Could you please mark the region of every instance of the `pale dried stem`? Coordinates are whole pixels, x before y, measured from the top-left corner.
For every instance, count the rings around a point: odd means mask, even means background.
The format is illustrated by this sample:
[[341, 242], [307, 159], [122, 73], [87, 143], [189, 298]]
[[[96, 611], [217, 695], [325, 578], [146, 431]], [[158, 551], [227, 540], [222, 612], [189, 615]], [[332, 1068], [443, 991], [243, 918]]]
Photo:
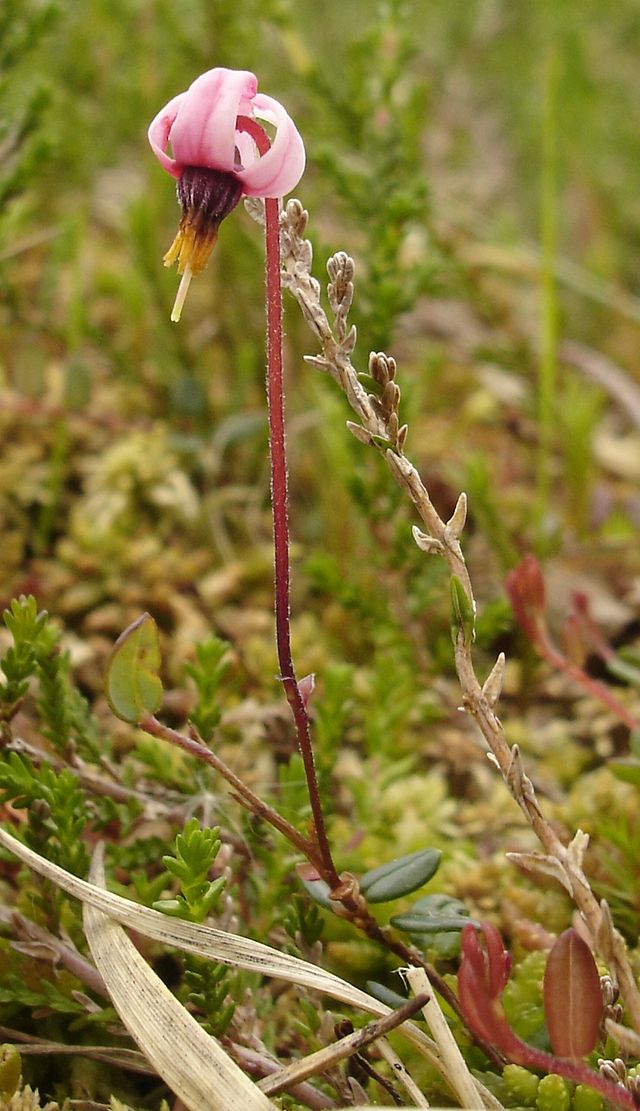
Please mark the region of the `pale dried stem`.
[[430, 986], [425, 970], [409, 967], [402, 971], [414, 993], [417, 997], [422, 992], [428, 996], [422, 1008], [423, 1014], [432, 1035], [438, 1047], [442, 1060], [445, 1064], [447, 1075], [455, 1093], [463, 1107], [481, 1107], [475, 1083], [437, 999], [435, 993], [429, 991]]
[[[292, 1063], [267, 1078], [258, 1082], [258, 1085], [265, 1094], [274, 1095], [290, 1089], [291, 1085], [327, 1071], [341, 1061], [359, 1052], [387, 1033], [401, 1025], [427, 1002], [428, 994], [421, 994], [419, 1004], [415, 998], [383, 1018], [375, 1020], [362, 1029], [356, 1030], [336, 1042]], [[421, 1093], [413, 1085], [412, 1090], [418, 1098], [422, 1099]], [[417, 1106], [425, 1106], [423, 1101]]]
[[[384, 1037], [378, 1041], [378, 1050], [389, 1066], [393, 1077], [402, 1084], [415, 1106], [422, 1107], [430, 1107], [429, 1102], [409, 1073], [407, 1068], [394, 1049]], [[491, 1106], [487, 1101], [486, 1106]]]
[[[439, 515], [418, 472], [403, 452], [406, 428], [398, 432], [397, 403], [392, 413], [384, 411], [380, 400], [365, 390], [349, 357], [355, 344], [355, 331], [345, 326], [353, 292], [353, 262], [342, 251], [329, 260], [329, 298], [335, 322], [331, 325], [321, 303], [319, 283], [311, 276], [311, 244], [303, 238], [308, 216], [298, 201], [290, 201], [281, 217], [283, 284], [297, 301], [307, 323], [321, 345], [321, 354], [307, 359], [310, 364], [327, 373], [339, 384], [361, 424], [348, 426], [356, 438], [377, 448], [385, 458], [392, 474], [414, 504], [428, 535], [415, 535], [420, 548], [443, 556], [451, 574], [459, 579], [475, 612], [473, 589], [459, 539], [459, 512], [447, 524]], [[470, 638], [460, 630], [455, 647], [455, 662], [466, 712], [473, 717], [508, 788], [525, 815], [545, 851], [539, 857], [537, 870], [555, 875], [567, 889], [617, 983], [635, 1029], [640, 1032], [640, 994], [627, 955], [625, 941], [613, 925], [606, 904], [597, 902], [581, 866], [587, 839], [579, 833], [569, 847], [562, 844], [542, 812], [532, 784], [522, 769], [519, 751], [508, 746], [501, 723], [492, 708], [498, 692], [484, 691], [475, 673]], [[342, 297], [336, 297], [336, 288], [342, 291]]]

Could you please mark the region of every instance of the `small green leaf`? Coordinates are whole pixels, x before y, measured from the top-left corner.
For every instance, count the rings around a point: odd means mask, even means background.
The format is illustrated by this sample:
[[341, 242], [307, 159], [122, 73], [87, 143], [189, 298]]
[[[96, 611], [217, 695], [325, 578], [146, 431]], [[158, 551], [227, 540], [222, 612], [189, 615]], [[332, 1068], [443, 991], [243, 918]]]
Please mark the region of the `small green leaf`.
[[173, 898], [169, 899], [163, 899], [157, 900], [152, 903], [152, 909], [153, 909], [170, 916], [179, 918], [183, 916], [184, 910], [184, 904], [178, 899]]
[[360, 879], [360, 889], [368, 901], [374, 903], [385, 903], [412, 893], [429, 881], [435, 875], [440, 863], [442, 853], [438, 850], [430, 848], [421, 850], [391, 861], [366, 873]]
[[451, 632], [454, 646], [459, 633], [463, 634], [465, 644], [470, 645], [475, 638], [475, 614], [473, 605], [459, 577], [452, 574], [450, 583], [451, 593]]
[[22, 1068], [21, 1058], [15, 1046], [8, 1044], [0, 1046], [0, 1097], [5, 1097], [10, 1100], [19, 1087]]
[[448, 915], [432, 916], [421, 913], [408, 912], [408, 913], [390, 918], [391, 925], [400, 931], [415, 934], [428, 934], [462, 930], [464, 926], [470, 923], [479, 927], [480, 923], [467, 917], [455, 915]]
[[607, 669], [613, 676], [636, 687], [640, 687], [640, 669], [632, 663], [628, 661], [620, 656], [616, 655], [605, 661]]
[[320, 879], [314, 880], [307, 880], [300, 877], [301, 882], [310, 897], [321, 906], [332, 911], [334, 910], [334, 904], [330, 898], [330, 889], [326, 882]]
[[394, 1010], [407, 1002], [407, 998], [383, 985], [375, 981], [367, 981], [366, 986], [366, 990], [377, 999]]
[[157, 673], [160, 663], [159, 639], [157, 626], [149, 613], [144, 613], [123, 632], [115, 643], [107, 669], [106, 694], [110, 706], [115, 715], [125, 721], [136, 724], [146, 715], [156, 713], [162, 701], [163, 690], [161, 681]]
[[401, 931], [417, 935], [434, 934], [461, 930], [468, 922], [479, 927], [479, 923], [469, 917], [464, 902], [444, 894], [427, 895], [419, 900], [409, 912], [391, 918], [391, 924]]

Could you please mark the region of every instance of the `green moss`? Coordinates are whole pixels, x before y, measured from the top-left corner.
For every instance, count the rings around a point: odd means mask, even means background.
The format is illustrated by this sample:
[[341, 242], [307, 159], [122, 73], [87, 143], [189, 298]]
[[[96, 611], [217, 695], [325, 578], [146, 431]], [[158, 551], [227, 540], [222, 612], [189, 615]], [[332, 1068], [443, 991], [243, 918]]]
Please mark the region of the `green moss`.
[[601, 1111], [604, 1107], [604, 1101], [601, 1095], [593, 1089], [583, 1085], [577, 1085], [574, 1092], [572, 1102], [572, 1107], [573, 1111]]
[[539, 1077], [520, 1066], [508, 1064], [503, 1071], [503, 1079], [508, 1096], [519, 1103], [528, 1106], [535, 1106], [540, 1081]]
[[553, 1074], [541, 1078], [537, 1091], [536, 1104], [538, 1111], [569, 1111], [571, 1104], [570, 1087], [563, 1077]]
[[544, 1026], [544, 1018], [542, 994], [542, 983], [547, 956], [545, 951], [538, 950], [528, 954], [515, 967], [503, 995], [505, 1011], [509, 1022], [524, 1041], [535, 1041], [539, 1038]]

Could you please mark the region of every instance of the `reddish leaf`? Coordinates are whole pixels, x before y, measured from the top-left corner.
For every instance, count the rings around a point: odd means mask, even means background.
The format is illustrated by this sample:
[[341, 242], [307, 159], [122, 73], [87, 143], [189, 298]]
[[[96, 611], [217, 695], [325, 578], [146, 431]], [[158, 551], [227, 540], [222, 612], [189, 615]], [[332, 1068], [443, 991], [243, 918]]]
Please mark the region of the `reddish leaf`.
[[503, 989], [509, 977], [511, 959], [503, 944], [499, 931], [489, 923], [482, 923], [486, 952], [481, 946], [473, 924], [465, 925], [461, 933], [462, 960], [458, 973], [458, 994], [463, 1015], [470, 1029], [478, 1036], [500, 1049], [512, 1060], [520, 1060], [520, 1052], [527, 1049], [510, 1028], [502, 1011], [501, 998]]
[[597, 1043], [603, 1006], [599, 975], [591, 950], [575, 929], [570, 928], [559, 936], [550, 952], [544, 978], [544, 1007], [547, 1026], [552, 1047], [555, 1054], [562, 1057], [580, 1058], [591, 1052]]

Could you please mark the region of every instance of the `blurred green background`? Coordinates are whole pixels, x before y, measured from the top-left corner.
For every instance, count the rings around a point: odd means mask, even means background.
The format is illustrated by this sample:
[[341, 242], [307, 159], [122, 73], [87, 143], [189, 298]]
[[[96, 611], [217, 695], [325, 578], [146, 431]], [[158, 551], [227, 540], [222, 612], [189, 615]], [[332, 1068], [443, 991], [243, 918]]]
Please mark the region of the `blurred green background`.
[[[576, 550], [598, 538], [626, 565], [639, 526], [637, 438], [614, 396], [557, 359], [558, 343], [567, 338], [604, 352], [637, 379], [640, 120], [637, 71], [640, 19], [636, 3], [554, 2], [338, 3], [301, 0], [87, 0], [6, 0], [0, 15], [0, 198], [0, 373], [5, 395], [0, 513], [6, 550], [0, 592], [6, 597], [27, 586], [82, 632], [121, 628], [119, 604], [167, 606], [167, 584], [177, 579], [182, 591], [205, 574], [231, 564], [235, 574], [213, 584], [208, 605], [247, 600], [247, 590], [268, 604], [270, 535], [264, 401], [263, 253], [260, 230], [240, 207], [224, 225], [208, 271], [193, 285], [181, 325], [168, 320], [178, 278], [161, 264], [179, 218], [172, 181], [150, 154], [145, 128], [163, 103], [213, 64], [255, 70], [263, 90], [285, 102], [305, 138], [309, 166], [297, 192], [310, 211], [318, 277], [330, 252], [345, 248], [356, 257], [358, 365], [364, 371], [369, 350], [385, 348], [400, 360], [404, 418], [411, 424], [409, 451], [427, 472], [436, 503], [447, 513], [462, 486], [469, 490], [482, 570], [478, 587], [502, 627], [502, 575], [531, 545], [543, 553]], [[345, 409], [330, 382], [304, 366], [301, 356], [315, 349], [292, 303], [286, 309], [293, 514], [300, 603], [321, 608], [341, 590], [346, 609], [374, 596], [396, 574], [422, 654], [426, 651], [425, 613], [439, 574], [406, 546], [407, 516], [380, 465], [344, 432]], [[337, 620], [337, 645], [359, 641], [365, 616], [358, 622]], [[88, 615], [113, 602], [112, 621]]]
[[[231, 565], [227, 579], [214, 579], [205, 609], [251, 596], [268, 605], [270, 535], [264, 401], [263, 253], [260, 230], [241, 208], [226, 221], [207, 273], [194, 283], [181, 325], [168, 320], [178, 278], [161, 264], [179, 218], [172, 185], [147, 148], [146, 127], [160, 106], [213, 64], [254, 69], [263, 90], [285, 102], [306, 140], [309, 167], [297, 191], [308, 209], [319, 278], [328, 253], [345, 248], [355, 256], [359, 368], [364, 371], [369, 350], [386, 349], [399, 359], [410, 452], [427, 474], [437, 505], [446, 514], [462, 486], [469, 491], [481, 569], [478, 589], [490, 607], [489, 642], [505, 623], [501, 576], [528, 548], [581, 560], [589, 543], [628, 571], [639, 527], [637, 430], [610, 383], [597, 385], [558, 348], [566, 338], [604, 353], [638, 381], [639, 107], [637, 70], [640, 16], [635, 3], [545, 2], [323, 3], [322, 10], [307, 0], [110, 0], [79, 3], [6, 0], [0, 15], [0, 197], [0, 372], [4, 393], [0, 514], [6, 550], [0, 592], [31, 588], [82, 633], [118, 629], [121, 603], [165, 605], [170, 581], [184, 593], [205, 574]], [[314, 347], [293, 305], [287, 306], [287, 349], [294, 532], [300, 601], [321, 614], [328, 599], [363, 610], [360, 622], [337, 619], [336, 644], [361, 654], [367, 606], [395, 574], [421, 654], [427, 652], [424, 616], [440, 575], [406, 546], [407, 516], [380, 465], [343, 431], [347, 412], [331, 384], [302, 363]]]

